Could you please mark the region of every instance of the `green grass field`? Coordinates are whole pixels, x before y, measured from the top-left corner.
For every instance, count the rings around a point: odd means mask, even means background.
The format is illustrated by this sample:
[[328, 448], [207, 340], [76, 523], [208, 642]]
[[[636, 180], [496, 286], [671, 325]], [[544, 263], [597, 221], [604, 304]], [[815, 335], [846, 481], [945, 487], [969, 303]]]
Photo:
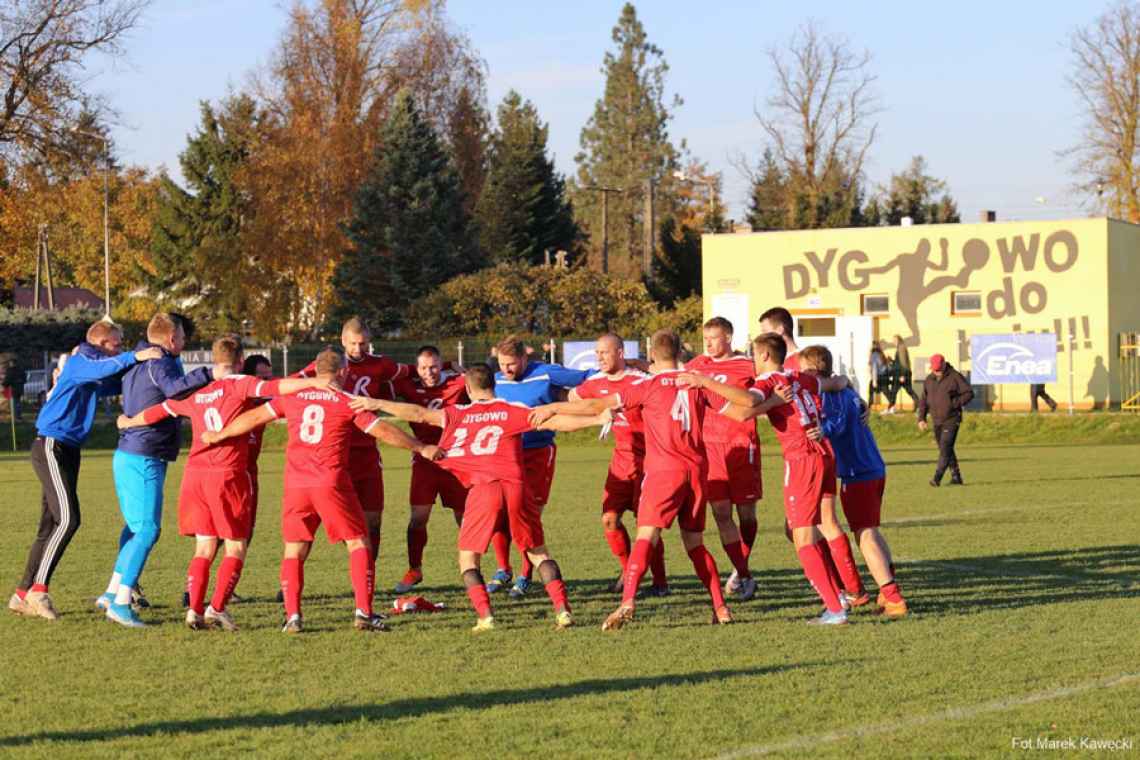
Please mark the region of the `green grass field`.
[[[846, 628], [822, 630], [803, 624], [818, 608], [781, 531], [780, 459], [768, 456], [756, 561], [762, 585], [758, 600], [734, 605], [739, 625], [716, 628], [675, 532], [666, 538], [674, 596], [642, 603], [632, 628], [603, 635], [599, 623], [617, 602], [606, 590], [618, 571], [601, 535], [597, 506], [609, 449], [564, 444], [546, 524], [551, 547], [562, 565], [580, 628], [556, 633], [542, 593], [518, 603], [495, 597], [498, 630], [480, 637], [467, 632], [473, 621], [454, 568], [455, 525], [442, 508], [433, 516], [423, 594], [450, 607], [444, 614], [396, 618], [391, 634], [362, 635], [348, 628], [352, 604], [344, 549], [319, 542], [306, 568], [306, 635], [290, 638], [278, 632], [276, 515], [281, 491], [282, 453], [266, 452], [262, 466], [262, 516], [239, 592], [249, 600], [232, 608], [242, 630], [236, 634], [186, 631], [178, 603], [191, 542], [176, 535], [174, 506], [181, 467], [169, 477], [166, 532], [152, 556], [143, 583], [156, 608], [143, 613], [151, 627], [133, 632], [108, 623], [90, 605], [109, 575], [120, 524], [111, 481], [109, 450], [85, 453], [81, 482], [83, 525], [54, 579], [52, 593], [64, 617], [56, 624], [4, 615], [0, 620], [4, 665], [0, 673], [0, 755], [15, 757], [188, 756], [242, 752], [271, 756], [561, 757], [970, 756], [1021, 754], [1014, 739], [1129, 739], [1140, 752], [1140, 506], [1140, 446], [968, 446], [959, 449], [968, 486], [935, 490], [926, 485], [936, 451], [923, 443], [885, 451], [890, 467], [884, 526], [913, 615], [887, 623], [861, 611]], [[4, 578], [17, 579], [38, 517], [38, 484], [24, 455], [0, 455], [0, 548]], [[378, 583], [385, 606], [405, 563], [407, 460], [403, 453], [385, 451], [388, 503]], [[708, 537], [723, 573], [729, 566], [711, 529]]]

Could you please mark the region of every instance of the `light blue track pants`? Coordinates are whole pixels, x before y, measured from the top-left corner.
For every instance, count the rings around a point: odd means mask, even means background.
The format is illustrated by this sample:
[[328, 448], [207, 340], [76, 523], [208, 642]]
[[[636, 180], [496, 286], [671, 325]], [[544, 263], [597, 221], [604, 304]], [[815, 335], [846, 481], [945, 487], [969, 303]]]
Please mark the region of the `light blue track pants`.
[[125, 526], [120, 537], [120, 549], [114, 570], [120, 574], [122, 584], [134, 588], [137, 583], [151, 550], [159, 538], [162, 517], [163, 491], [168, 462], [160, 459], [117, 450], [113, 457], [113, 471], [115, 486]]

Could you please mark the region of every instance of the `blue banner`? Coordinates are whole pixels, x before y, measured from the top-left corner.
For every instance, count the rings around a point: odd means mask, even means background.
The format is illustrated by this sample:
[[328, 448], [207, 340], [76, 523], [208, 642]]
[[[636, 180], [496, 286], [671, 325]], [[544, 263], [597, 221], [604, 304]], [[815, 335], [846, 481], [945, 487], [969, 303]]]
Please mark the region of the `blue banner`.
[[[575, 369], [596, 369], [595, 341], [567, 341], [562, 344], [562, 363], [565, 367]], [[624, 353], [627, 358], [639, 358], [639, 342], [627, 340], [623, 341]]]
[[1036, 333], [1032, 334], [976, 335], [971, 337], [971, 352], [972, 370], [970, 382], [975, 385], [1011, 384], [1039, 384], [1057, 382], [1057, 362], [1056, 335], [1051, 333]]

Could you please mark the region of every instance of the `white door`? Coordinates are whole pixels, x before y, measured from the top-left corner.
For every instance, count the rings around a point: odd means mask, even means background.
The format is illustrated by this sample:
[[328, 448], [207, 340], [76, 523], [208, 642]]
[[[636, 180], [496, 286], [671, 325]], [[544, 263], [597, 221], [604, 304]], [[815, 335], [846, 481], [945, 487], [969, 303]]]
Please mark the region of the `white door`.
[[812, 320], [811, 336], [801, 336], [797, 324], [796, 337], [797, 345], [802, 349], [810, 345], [822, 345], [829, 349], [833, 358], [833, 373], [848, 376], [859, 395], [865, 395], [870, 380], [868, 363], [873, 327], [872, 318], [865, 316], [818, 316], [796, 317], [797, 323], [802, 320]]
[[749, 298], [747, 294], [739, 293], [721, 293], [713, 296], [711, 303], [712, 308], [709, 317], [719, 316], [729, 320], [733, 326], [732, 349], [746, 352], [751, 339], [755, 331], [749, 323]]

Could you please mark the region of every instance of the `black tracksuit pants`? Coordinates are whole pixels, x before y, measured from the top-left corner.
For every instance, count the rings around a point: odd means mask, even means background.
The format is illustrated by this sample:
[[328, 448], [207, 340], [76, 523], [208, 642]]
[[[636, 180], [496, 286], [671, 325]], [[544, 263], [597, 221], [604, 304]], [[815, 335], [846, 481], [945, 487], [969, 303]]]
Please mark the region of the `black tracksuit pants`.
[[77, 486], [80, 464], [80, 449], [55, 439], [40, 436], [32, 444], [31, 457], [32, 465], [42, 485], [42, 512], [38, 531], [30, 549], [25, 571], [18, 588], [27, 590], [34, 584], [48, 585], [58, 563], [80, 524], [80, 514]]
[[939, 458], [933, 478], [935, 482], [940, 482], [946, 470], [950, 470], [953, 480], [961, 480], [961, 474], [955, 450], [955, 445], [961, 419], [953, 419], [933, 424], [933, 434], [939, 449]]

